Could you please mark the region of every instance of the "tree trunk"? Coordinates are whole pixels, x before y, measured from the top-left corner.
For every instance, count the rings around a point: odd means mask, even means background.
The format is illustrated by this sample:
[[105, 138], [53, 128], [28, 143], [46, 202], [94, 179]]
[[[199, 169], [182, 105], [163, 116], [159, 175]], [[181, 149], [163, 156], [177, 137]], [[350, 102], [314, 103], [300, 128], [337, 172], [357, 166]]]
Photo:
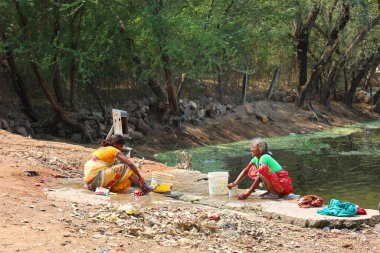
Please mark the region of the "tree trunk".
[[[69, 85], [69, 102], [71, 109], [75, 111], [77, 110], [76, 99], [76, 94], [78, 86], [78, 61], [74, 53], [71, 60], [69, 75], [70, 84]], [[73, 52], [77, 51], [79, 36], [79, 32], [81, 24], [83, 11], [84, 7], [82, 6], [78, 9], [76, 9], [74, 14], [71, 20], [70, 21], [71, 43], [70, 48]], [[77, 17], [78, 19], [79, 17], [78, 25], [78, 29], [76, 29], [75, 25]]]
[[245, 73], [243, 75], [243, 82], [242, 87], [243, 85], [242, 96], [242, 103], [243, 105], [246, 101], [246, 96], [249, 83], [249, 79], [248, 79], [249, 77], [247, 71], [248, 71], [248, 67], [246, 64], [244, 69], [245, 71]]
[[75, 120], [69, 116], [59, 104], [51, 92], [50, 92], [48, 83], [41, 73], [40, 68], [34, 55], [34, 53], [30, 45], [29, 38], [29, 29], [27, 19], [22, 12], [20, 8], [19, 4], [17, 0], [13, 0], [14, 4], [15, 4], [17, 13], [20, 19], [20, 25], [23, 32], [24, 41], [28, 48], [30, 52], [30, 64], [38, 82], [56, 114], [63, 122], [74, 128], [81, 130], [82, 134], [82, 139], [86, 140], [88, 137], [92, 143], [93, 141], [88, 130], [84, 125], [80, 124]]
[[[5, 54], [8, 65], [10, 70], [10, 74], [15, 91], [19, 98], [24, 108], [25, 113], [35, 121], [41, 120], [43, 117], [33, 106], [30, 100], [26, 86], [23, 79], [20, 74], [16, 65], [12, 49], [7, 46], [5, 48], [6, 51]], [[3, 28], [0, 23], [0, 41], [7, 42], [7, 38]]]
[[62, 88], [60, 82], [59, 64], [58, 64], [60, 56], [60, 53], [58, 48], [57, 47], [61, 25], [60, 18], [59, 10], [60, 0], [55, 0], [53, 3], [54, 25], [52, 43], [54, 48], [53, 61], [51, 68], [52, 83], [56, 98], [57, 98], [57, 102], [62, 106], [64, 106], [64, 100]]
[[273, 93], [275, 87], [279, 80], [281, 69], [281, 65], [279, 64], [277, 64], [275, 70], [274, 70], [271, 83], [267, 93], [267, 98], [269, 101]]
[[222, 69], [224, 69], [220, 66], [218, 66], [217, 71], [217, 76], [219, 92], [219, 99], [220, 103], [223, 103], [224, 89], [224, 74]]
[[89, 82], [87, 88], [88, 86], [89, 91], [94, 94], [94, 96], [102, 112], [102, 115], [104, 119], [104, 125], [107, 127], [108, 120], [107, 122], [108, 115], [104, 102], [98, 91], [98, 90], [92, 82]]
[[[347, 48], [344, 53], [342, 57], [334, 64], [330, 71], [328, 75], [326, 86], [328, 90], [327, 95], [324, 99], [324, 104], [326, 108], [328, 108], [333, 97], [334, 91], [336, 87], [338, 79], [342, 70], [346, 65], [354, 49], [359, 46], [359, 45], [365, 38], [368, 33], [373, 27], [377, 26], [380, 21], [380, 10], [376, 17], [365, 27], [360, 31]], [[380, 0], [379, 2], [379, 8], [380, 6]]]
[[380, 113], [380, 97], [378, 96], [376, 103], [374, 107], [372, 107], [372, 111], [375, 112]]
[[166, 53], [163, 53], [162, 58], [164, 65], [164, 73], [165, 79], [166, 89], [168, 96], [168, 100], [170, 108], [171, 109], [173, 114], [177, 116], [181, 115], [177, 99], [177, 93], [175, 88], [173, 84], [173, 75], [171, 70], [170, 69], [170, 62], [169, 57], [164, 54]]
[[307, 79], [308, 55], [309, 44], [309, 40], [310, 32], [320, 11], [320, 3], [315, 1], [313, 8], [309, 14], [304, 25], [301, 20], [294, 20], [294, 31], [295, 37], [297, 41], [296, 47], [297, 59], [296, 63], [298, 71], [298, 91], [300, 91], [300, 88], [306, 83]]
[[317, 82], [321, 75], [325, 66], [330, 60], [332, 55], [337, 47], [337, 43], [338, 35], [344, 28], [348, 22], [350, 17], [350, 8], [348, 4], [344, 3], [342, 8], [343, 8], [341, 15], [330, 34], [330, 38], [325, 47], [322, 55], [318, 63], [314, 67], [310, 76], [307, 82], [300, 89], [300, 91], [296, 101], [296, 105], [300, 107], [303, 106], [306, 99], [310, 100], [314, 94], [316, 88]]
[[308, 58], [307, 54], [309, 46], [309, 40], [308, 35], [306, 36], [300, 37], [296, 47], [297, 53], [297, 68], [299, 72], [298, 77], [298, 91], [306, 83], [307, 79], [307, 74]]
[[177, 98], [180, 98], [182, 96], [184, 83], [185, 81], [186, 75], [184, 72], [181, 76], [178, 87], [177, 96]]
[[355, 72], [351, 81], [351, 85], [349, 90], [345, 98], [345, 102], [347, 106], [352, 107], [353, 100], [356, 90], [359, 85], [361, 81], [371, 70], [375, 70], [376, 68], [380, 63], [380, 47], [379, 47], [376, 52], [366, 59], [361, 63], [360, 67], [357, 67], [358, 71]]
[[154, 94], [158, 97], [159, 101], [159, 107], [163, 109], [168, 107], [168, 99], [167, 94], [163, 89], [153, 78], [149, 78], [148, 83]]

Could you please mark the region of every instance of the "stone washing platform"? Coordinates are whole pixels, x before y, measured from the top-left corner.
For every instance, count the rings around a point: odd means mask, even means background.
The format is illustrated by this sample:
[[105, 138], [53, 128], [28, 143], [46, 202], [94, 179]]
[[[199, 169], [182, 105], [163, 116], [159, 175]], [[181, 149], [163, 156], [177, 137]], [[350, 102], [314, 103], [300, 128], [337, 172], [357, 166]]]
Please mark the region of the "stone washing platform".
[[[380, 215], [378, 210], [366, 209], [368, 215], [356, 215], [352, 217], [340, 217], [320, 215], [316, 211], [323, 208], [300, 208], [298, 205], [297, 200], [287, 199], [260, 199], [257, 195], [261, 194], [261, 191], [256, 191], [254, 195], [245, 200], [237, 200], [236, 197], [220, 196], [208, 196], [194, 195], [185, 193], [173, 192], [172, 197], [183, 201], [190, 202], [194, 204], [198, 204], [215, 207], [221, 209], [229, 209], [249, 213], [254, 213], [269, 219], [276, 219], [286, 223], [297, 225], [303, 227], [308, 227], [321, 228], [325, 227], [342, 228], [352, 228], [357, 227], [363, 224], [374, 225], [380, 222]], [[289, 197], [300, 197], [295, 195]]]
[[[297, 200], [300, 195], [290, 195], [285, 199], [262, 199], [258, 197], [264, 191], [255, 191], [250, 197], [245, 200], [239, 200], [235, 197], [223, 196], [208, 196], [208, 186], [207, 175], [196, 171], [174, 170], [169, 173], [174, 174], [176, 179], [173, 187], [176, 192], [172, 192], [171, 196], [175, 199], [198, 204], [215, 207], [221, 209], [227, 209], [249, 213], [255, 213], [260, 216], [270, 219], [277, 219], [284, 222], [304, 227], [312, 227], [321, 228], [325, 227], [342, 228], [352, 228], [357, 227], [363, 224], [372, 225], [380, 223], [380, 215], [378, 210], [366, 209], [368, 215], [358, 215], [351, 217], [340, 217], [319, 215], [316, 211], [322, 208], [299, 208]], [[240, 193], [246, 190], [239, 190]]]

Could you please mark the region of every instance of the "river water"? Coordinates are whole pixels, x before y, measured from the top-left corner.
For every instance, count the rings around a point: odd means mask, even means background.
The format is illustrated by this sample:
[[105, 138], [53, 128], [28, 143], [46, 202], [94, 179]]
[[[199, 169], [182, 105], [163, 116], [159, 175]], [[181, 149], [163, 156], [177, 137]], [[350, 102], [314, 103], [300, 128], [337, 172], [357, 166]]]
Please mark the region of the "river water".
[[[364, 208], [377, 209], [380, 199], [380, 121], [341, 128], [331, 129], [327, 131], [303, 135], [292, 134], [289, 136], [266, 139], [274, 157], [290, 175], [293, 180], [294, 194], [307, 195], [311, 194], [321, 196], [327, 205], [332, 198], [355, 203]], [[252, 158], [249, 151], [250, 141], [242, 142], [185, 150], [193, 156], [193, 168], [206, 173], [212, 171], [229, 171], [229, 182], [233, 181]], [[178, 162], [173, 151], [158, 155], [158, 160], [173, 165]], [[248, 177], [240, 183], [239, 188], [248, 188], [252, 182]]]

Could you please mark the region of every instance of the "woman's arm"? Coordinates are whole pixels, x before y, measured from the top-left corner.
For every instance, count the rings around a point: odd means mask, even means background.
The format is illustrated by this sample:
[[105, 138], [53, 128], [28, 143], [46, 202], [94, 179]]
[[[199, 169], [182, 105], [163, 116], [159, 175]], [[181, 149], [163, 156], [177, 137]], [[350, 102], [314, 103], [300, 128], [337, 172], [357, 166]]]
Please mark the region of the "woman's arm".
[[245, 199], [252, 194], [253, 191], [257, 188], [261, 181], [260, 177], [258, 177], [251, 186], [246, 193], [243, 193], [238, 195], [238, 199], [242, 200]]
[[117, 156], [116, 156], [120, 161], [129, 166], [139, 179], [143, 178], [142, 177], [137, 168], [134, 164], [134, 163], [130, 161], [127, 157], [124, 156], [122, 152], [118, 152]]
[[254, 163], [250, 162], [249, 163], [241, 172], [237, 178], [233, 183], [228, 184], [228, 188], [230, 189], [235, 186], [239, 184], [246, 175], [247, 175], [250, 168], [253, 164]]

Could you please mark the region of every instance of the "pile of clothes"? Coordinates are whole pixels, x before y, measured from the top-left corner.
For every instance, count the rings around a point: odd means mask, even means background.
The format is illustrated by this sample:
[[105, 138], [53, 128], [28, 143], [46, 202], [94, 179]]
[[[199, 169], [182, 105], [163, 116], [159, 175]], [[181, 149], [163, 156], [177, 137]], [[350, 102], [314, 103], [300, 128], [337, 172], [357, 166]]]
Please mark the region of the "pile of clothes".
[[[349, 202], [344, 202], [340, 200], [335, 199], [331, 199], [330, 204], [326, 207], [317, 211], [317, 213], [321, 214], [322, 215], [326, 215], [342, 217], [350, 217], [359, 214], [359, 215], [363, 215], [367, 214], [365, 210], [366, 209], [361, 208], [357, 205], [353, 203]], [[298, 204], [301, 208], [320, 207], [323, 205], [323, 200], [321, 197], [314, 195], [309, 195], [301, 198], [299, 200]]]

